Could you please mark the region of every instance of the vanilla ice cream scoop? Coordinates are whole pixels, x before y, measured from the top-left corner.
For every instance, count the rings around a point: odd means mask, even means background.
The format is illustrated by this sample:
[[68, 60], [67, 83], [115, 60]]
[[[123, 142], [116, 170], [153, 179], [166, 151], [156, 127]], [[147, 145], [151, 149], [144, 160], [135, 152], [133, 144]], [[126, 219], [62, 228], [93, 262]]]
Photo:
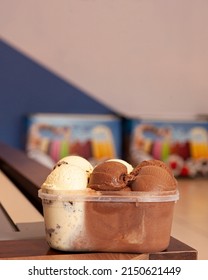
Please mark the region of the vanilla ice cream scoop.
[[42, 186], [42, 189], [64, 190], [81, 190], [86, 189], [88, 181], [88, 175], [85, 170], [75, 165], [65, 164], [60, 164], [55, 167], [48, 176]]
[[93, 167], [90, 162], [86, 159], [80, 156], [72, 155], [68, 156], [67, 156], [59, 160], [56, 164], [54, 168], [63, 164], [74, 165], [79, 167], [84, 170], [87, 174], [88, 178], [89, 177], [93, 169]]

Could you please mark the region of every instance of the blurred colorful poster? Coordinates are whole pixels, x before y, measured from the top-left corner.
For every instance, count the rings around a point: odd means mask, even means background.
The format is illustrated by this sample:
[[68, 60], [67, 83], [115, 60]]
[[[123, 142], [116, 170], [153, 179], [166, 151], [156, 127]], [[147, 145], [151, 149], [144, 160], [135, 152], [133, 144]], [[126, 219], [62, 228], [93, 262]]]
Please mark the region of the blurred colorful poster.
[[130, 133], [129, 150], [129, 157], [132, 164], [134, 165], [146, 159], [152, 159], [150, 158], [161, 160], [167, 163], [172, 169], [176, 176], [188, 176], [193, 177], [197, 175], [208, 175], [208, 123], [205, 121], [168, 121], [146, 120], [129, 120], [128, 124]]
[[34, 114], [29, 116], [28, 115], [27, 135], [26, 148], [28, 155], [32, 157], [38, 157], [39, 161], [45, 162], [48, 165], [52, 165], [61, 158], [71, 154], [75, 155], [79, 155], [89, 160], [94, 163], [107, 159], [121, 156], [122, 137], [121, 132], [121, 119], [112, 115], [103, 115], [59, 114]]

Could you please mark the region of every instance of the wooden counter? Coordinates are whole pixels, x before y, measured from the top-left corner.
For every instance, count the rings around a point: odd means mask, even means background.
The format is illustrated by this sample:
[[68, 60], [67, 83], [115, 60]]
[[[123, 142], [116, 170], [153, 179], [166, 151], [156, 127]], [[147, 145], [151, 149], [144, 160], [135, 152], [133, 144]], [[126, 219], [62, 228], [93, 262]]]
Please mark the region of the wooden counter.
[[138, 259], [143, 260], [183, 260], [187, 259], [189, 260], [193, 260], [197, 259], [197, 254], [196, 250], [181, 242], [175, 238], [171, 237], [170, 245], [169, 245], [168, 249], [162, 252], [159, 252], [147, 254], [113, 253], [66, 253], [57, 251], [49, 248], [49, 247], [44, 239], [19, 240], [19, 241], [11, 240], [13, 241], [0, 241], [0, 259], [58, 259], [81, 260], [96, 260], [94, 259], [103, 260], [105, 259], [118, 260]]
[[[14, 240], [0, 241], [0, 259], [75, 259], [126, 259], [147, 259], [158, 260], [171, 259], [173, 260], [186, 259], [190, 260], [197, 259], [197, 251], [193, 248], [178, 240], [171, 236], [171, 240], [168, 249], [162, 252], [158, 252], [147, 254], [110, 253], [65, 253], [50, 249], [44, 238], [20, 240]], [[42, 204], [37, 194], [40, 187], [44, 181], [50, 170], [33, 160], [28, 158], [24, 152], [17, 150], [2, 143], [0, 143], [0, 169], [6, 174], [41, 213], [42, 213]]]

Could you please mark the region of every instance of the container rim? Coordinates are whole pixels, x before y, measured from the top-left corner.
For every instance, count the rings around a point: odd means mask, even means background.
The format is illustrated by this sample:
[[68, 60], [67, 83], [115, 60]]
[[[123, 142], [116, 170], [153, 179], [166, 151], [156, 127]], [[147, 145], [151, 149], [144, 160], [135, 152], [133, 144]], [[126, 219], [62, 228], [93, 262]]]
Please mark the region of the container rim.
[[168, 202], [175, 201], [179, 200], [179, 193], [178, 189], [172, 191], [150, 192], [143, 192], [123, 191], [117, 192], [107, 191], [103, 192], [99, 191], [90, 191], [84, 190], [80, 191], [66, 190], [47, 190], [39, 189], [38, 193], [38, 197], [43, 200], [58, 201], [69, 201], [92, 202]]

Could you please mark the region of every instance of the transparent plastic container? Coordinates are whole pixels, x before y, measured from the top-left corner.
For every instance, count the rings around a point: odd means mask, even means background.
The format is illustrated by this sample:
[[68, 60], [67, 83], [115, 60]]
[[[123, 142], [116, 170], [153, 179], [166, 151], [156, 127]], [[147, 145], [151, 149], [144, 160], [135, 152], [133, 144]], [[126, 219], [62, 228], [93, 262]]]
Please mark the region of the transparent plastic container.
[[65, 191], [40, 189], [38, 194], [42, 201], [45, 224], [46, 235], [46, 239], [50, 247], [58, 250], [76, 252], [131, 252], [138, 253], [165, 251], [169, 244], [175, 203], [179, 198], [178, 190], [173, 191], [153, 192], [135, 192], [129, 191], [117, 192], [98, 192], [89, 190], [77, 191]]

